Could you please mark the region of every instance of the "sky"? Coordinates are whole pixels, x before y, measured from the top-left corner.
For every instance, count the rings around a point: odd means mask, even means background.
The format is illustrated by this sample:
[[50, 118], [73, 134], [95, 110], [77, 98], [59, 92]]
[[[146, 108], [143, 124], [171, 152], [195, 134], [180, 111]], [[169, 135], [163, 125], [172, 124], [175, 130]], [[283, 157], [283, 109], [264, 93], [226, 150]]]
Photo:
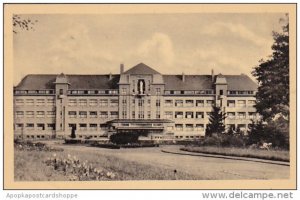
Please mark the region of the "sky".
[[98, 74], [119, 73], [121, 63], [123, 63], [126, 70], [142, 62], [163, 74], [210, 74], [213, 68], [215, 74], [239, 74], [243, 73], [251, 76], [251, 72], [261, 59], [265, 59], [272, 53], [271, 48], [273, 42], [272, 31], [281, 31], [280, 18], [284, 17], [284, 13], [262, 13], [236, 14], [225, 13], [221, 14], [215, 13], [205, 13], [175, 14], [84, 14], [86, 15], [60, 14], [20, 15], [23, 19], [39, 20], [34, 26], [34, 31], [19, 30], [13, 37], [14, 79], [14, 85], [18, 84], [26, 74]]

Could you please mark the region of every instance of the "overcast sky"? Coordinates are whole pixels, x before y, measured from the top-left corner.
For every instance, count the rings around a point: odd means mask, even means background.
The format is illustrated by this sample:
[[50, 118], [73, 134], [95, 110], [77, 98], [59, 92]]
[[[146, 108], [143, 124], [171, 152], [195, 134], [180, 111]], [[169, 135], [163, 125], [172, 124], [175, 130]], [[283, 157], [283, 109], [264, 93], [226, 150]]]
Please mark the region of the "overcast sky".
[[164, 74], [210, 74], [213, 67], [215, 74], [239, 74], [243, 73], [251, 75], [252, 68], [256, 66], [261, 58], [266, 58], [271, 52], [271, 46], [273, 42], [272, 31], [281, 31], [279, 20], [285, 14], [202, 14], [198, 14], [120, 14], [86, 15], [21, 15], [22, 18], [28, 18], [39, 21], [35, 26], [35, 31], [21, 31], [14, 35], [14, 82], [15, 86], [26, 74], [58, 74], [62, 72], [68, 74], [98, 74], [119, 73], [120, 63], [124, 63], [126, 70], [141, 62]]

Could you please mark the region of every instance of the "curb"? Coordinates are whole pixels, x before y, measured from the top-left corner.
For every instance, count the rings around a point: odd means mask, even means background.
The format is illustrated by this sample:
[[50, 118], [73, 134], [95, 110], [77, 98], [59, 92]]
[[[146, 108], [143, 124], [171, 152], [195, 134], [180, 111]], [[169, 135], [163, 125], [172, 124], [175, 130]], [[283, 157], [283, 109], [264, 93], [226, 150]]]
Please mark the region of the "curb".
[[174, 154], [181, 155], [195, 156], [204, 157], [219, 158], [233, 160], [239, 160], [253, 162], [264, 163], [269, 164], [273, 164], [285, 166], [290, 166], [289, 162], [280, 161], [276, 161], [253, 158], [237, 157], [232, 156], [216, 155], [204, 153], [200, 153], [184, 152], [185, 151], [179, 152], [174, 152], [166, 150], [160, 150], [164, 153]]

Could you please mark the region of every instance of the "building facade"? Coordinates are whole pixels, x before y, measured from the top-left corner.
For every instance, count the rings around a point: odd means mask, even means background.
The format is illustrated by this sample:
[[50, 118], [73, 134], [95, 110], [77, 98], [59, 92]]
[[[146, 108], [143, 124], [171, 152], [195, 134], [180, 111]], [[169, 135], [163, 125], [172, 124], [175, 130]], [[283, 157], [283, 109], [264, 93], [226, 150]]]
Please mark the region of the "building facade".
[[106, 138], [110, 135], [117, 132], [138, 132], [150, 139], [170, 139], [174, 140], [189, 139], [197, 139], [205, 136], [205, 130], [209, 120], [209, 114], [212, 110], [213, 105], [220, 106], [227, 116], [224, 122], [227, 128], [238, 128], [245, 131], [252, 120], [258, 119], [258, 115], [254, 107], [257, 85], [247, 75], [213, 75], [185, 75], [163, 75], [145, 64], [141, 63], [124, 72], [124, 65], [120, 65], [120, 74], [94, 75], [26, 75], [14, 89], [14, 131], [15, 137], [36, 138], [64, 138], [70, 135], [73, 128], [78, 137]]

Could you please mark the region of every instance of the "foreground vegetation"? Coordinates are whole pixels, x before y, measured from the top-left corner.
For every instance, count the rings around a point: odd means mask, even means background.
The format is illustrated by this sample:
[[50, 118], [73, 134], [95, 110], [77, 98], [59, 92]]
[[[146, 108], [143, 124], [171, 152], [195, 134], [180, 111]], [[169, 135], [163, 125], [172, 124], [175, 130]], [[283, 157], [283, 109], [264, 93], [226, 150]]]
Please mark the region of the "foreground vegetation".
[[190, 146], [192, 147], [185, 147], [180, 149], [184, 151], [185, 151], [201, 153], [206, 153], [218, 155], [233, 156], [245, 157], [254, 158], [265, 159], [279, 161], [289, 161], [289, 151], [283, 150], [272, 150], [266, 151], [268, 150], [263, 150], [247, 148], [227, 147], [206, 146], [194, 147]]
[[15, 181], [63, 181], [82, 180], [86, 181], [97, 180], [173, 180], [177, 179], [182, 180], [200, 180], [203, 178], [188, 174], [182, 171], [174, 171], [163, 167], [141, 164], [136, 162], [124, 160], [113, 156], [100, 154], [96, 152], [92, 154], [91, 153], [78, 150], [72, 150], [64, 149], [64, 151], [57, 151], [55, 152], [51, 151], [31, 150], [29, 151], [23, 148], [19, 148], [15, 147], [14, 158]]

